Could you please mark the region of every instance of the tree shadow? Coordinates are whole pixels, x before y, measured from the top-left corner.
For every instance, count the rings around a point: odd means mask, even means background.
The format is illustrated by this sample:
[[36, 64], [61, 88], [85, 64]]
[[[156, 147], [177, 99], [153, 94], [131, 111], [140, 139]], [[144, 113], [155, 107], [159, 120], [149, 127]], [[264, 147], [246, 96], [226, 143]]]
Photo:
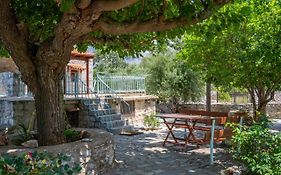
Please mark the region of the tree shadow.
[[[132, 136], [125, 136], [115, 135], [114, 137], [116, 144], [116, 148], [115, 152], [117, 165], [113, 170], [108, 173], [108, 175], [129, 174], [193, 174], [219, 174], [219, 171], [232, 164], [231, 157], [224, 149], [216, 147], [214, 155], [215, 159], [215, 164], [211, 166], [209, 163], [210, 159], [209, 149], [208, 145], [203, 145], [198, 148], [196, 145], [189, 144], [186, 146], [179, 146], [171, 144], [162, 145], [167, 132], [166, 128], [161, 130], [144, 132], [144, 134]], [[176, 129], [176, 134], [185, 135], [184, 131]], [[195, 133], [199, 135], [202, 133]]]

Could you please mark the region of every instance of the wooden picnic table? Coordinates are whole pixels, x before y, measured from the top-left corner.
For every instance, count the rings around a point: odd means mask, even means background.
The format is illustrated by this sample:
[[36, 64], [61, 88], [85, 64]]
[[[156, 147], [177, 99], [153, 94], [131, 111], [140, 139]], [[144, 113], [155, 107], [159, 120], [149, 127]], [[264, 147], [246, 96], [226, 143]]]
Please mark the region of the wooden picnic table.
[[[217, 117], [204, 116], [200, 115], [195, 115], [177, 114], [156, 114], [156, 116], [162, 118], [164, 122], [168, 129], [168, 132], [166, 137], [163, 143], [163, 147], [167, 142], [171, 142], [167, 140], [171, 134], [173, 141], [172, 143], [179, 144], [179, 141], [182, 140], [184, 141], [184, 145], [188, 144], [186, 143], [191, 143], [196, 140], [196, 138], [194, 134], [193, 135], [194, 128], [196, 125], [197, 121], [211, 120], [211, 126], [210, 131], [211, 129], [210, 149], [210, 164], [213, 164], [213, 154], [214, 142], [215, 122], [217, 118]], [[177, 138], [173, 132], [173, 128], [174, 130], [175, 126], [188, 129], [189, 133], [188, 136], [183, 137], [185, 138]], [[169, 119], [173, 119], [170, 122]]]

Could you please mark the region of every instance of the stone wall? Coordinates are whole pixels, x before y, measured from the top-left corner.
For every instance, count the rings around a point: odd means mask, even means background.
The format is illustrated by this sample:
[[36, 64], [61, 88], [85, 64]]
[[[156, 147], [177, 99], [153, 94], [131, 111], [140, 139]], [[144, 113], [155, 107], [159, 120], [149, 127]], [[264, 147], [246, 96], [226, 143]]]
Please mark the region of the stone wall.
[[[34, 101], [32, 98], [11, 99], [13, 100], [0, 100], [0, 129], [6, 128], [7, 127], [9, 128], [13, 126], [17, 126], [19, 124], [23, 124], [28, 127], [30, 120], [34, 114], [35, 110], [35, 106]], [[88, 127], [89, 122], [88, 121], [88, 115], [87, 111], [81, 109], [78, 111], [79, 115], [79, 127]], [[79, 103], [79, 101], [75, 100], [67, 100], [66, 99], [64, 108], [67, 110], [69, 109], [72, 110], [72, 109], [77, 107]]]
[[79, 127], [87, 128], [90, 127], [94, 127], [94, 123], [91, 123], [90, 120], [88, 112], [88, 108], [84, 106], [85, 105], [81, 102], [83, 101], [79, 101], [79, 109], [80, 107], [79, 114]]
[[[92, 139], [92, 141], [86, 142], [79, 141], [51, 146], [47, 146], [41, 147], [34, 149], [26, 149], [22, 147], [13, 149], [11, 146], [2, 146], [0, 150], [0, 154], [8, 152], [12, 154], [18, 154], [24, 152], [35, 151], [47, 151], [54, 154], [63, 153], [63, 154], [71, 156], [71, 164], [80, 163], [82, 170], [80, 175], [98, 175], [103, 174], [112, 168], [114, 164], [115, 160], [115, 156], [114, 149], [115, 147], [113, 139], [112, 134], [107, 132], [103, 130], [95, 129], [86, 129], [91, 135], [89, 139]], [[77, 129], [80, 130], [82, 129]]]
[[39, 148], [39, 150], [47, 150], [51, 152], [56, 154], [61, 153], [71, 155], [73, 159], [72, 160], [73, 163], [79, 163], [79, 161], [83, 171], [79, 174], [84, 175], [88, 174], [95, 175], [102, 174], [106, 172], [112, 168], [114, 164], [115, 157], [114, 148], [114, 143], [113, 139], [112, 134], [107, 132], [103, 130], [95, 129], [87, 129], [87, 131], [91, 133], [90, 139], [94, 140], [91, 142], [84, 142], [78, 141], [70, 143], [53, 146], [43, 147]]
[[13, 123], [16, 125], [21, 124], [25, 124], [23, 125], [28, 126], [29, 122], [33, 115], [35, 115], [35, 107], [34, 100], [30, 99], [31, 100], [19, 101], [14, 101], [12, 102], [13, 106], [14, 115], [13, 117], [15, 122]]
[[0, 130], [5, 129], [7, 127], [9, 128], [13, 126], [14, 124], [13, 111], [13, 107], [12, 102], [1, 100], [0, 101]]
[[[212, 103], [211, 109], [212, 111], [216, 111], [227, 112], [231, 110], [246, 110], [250, 112], [251, 115], [252, 111], [252, 104], [239, 104], [221, 103], [214, 103], [213, 105]], [[272, 118], [281, 118], [281, 103], [269, 103], [267, 106], [267, 114]], [[206, 105], [202, 103], [188, 103], [190, 104], [185, 104], [180, 106], [196, 110], [204, 110], [206, 109]]]
[[[35, 110], [34, 100], [31, 98], [10, 98], [13, 100], [0, 100], [0, 129], [2, 128], [16, 126], [19, 124], [23, 124], [27, 127], [31, 118], [34, 114]], [[128, 121], [128, 124], [136, 126], [142, 126], [143, 122], [144, 116], [153, 113], [157, 110], [155, 106], [156, 100], [155, 98], [150, 98], [148, 95], [147, 98], [141, 98], [135, 97], [129, 100], [127, 100], [129, 104], [134, 104], [131, 106], [132, 111], [130, 113], [126, 113], [122, 114], [124, 120]], [[65, 100], [65, 108], [67, 111], [71, 111], [75, 108], [79, 109], [78, 110], [79, 116], [79, 127], [93, 127], [89, 121], [88, 110], [83, 108], [83, 105], [77, 100]], [[111, 104], [113, 108], [119, 113], [121, 112], [120, 108], [123, 106], [113, 100], [110, 104]]]
[[137, 126], [143, 126], [143, 122], [145, 115], [148, 115], [156, 112], [156, 103], [155, 99], [135, 99], [134, 101], [133, 99], [134, 105], [134, 111], [131, 113], [127, 114], [123, 114], [123, 118], [128, 121], [129, 126], [130, 125]]

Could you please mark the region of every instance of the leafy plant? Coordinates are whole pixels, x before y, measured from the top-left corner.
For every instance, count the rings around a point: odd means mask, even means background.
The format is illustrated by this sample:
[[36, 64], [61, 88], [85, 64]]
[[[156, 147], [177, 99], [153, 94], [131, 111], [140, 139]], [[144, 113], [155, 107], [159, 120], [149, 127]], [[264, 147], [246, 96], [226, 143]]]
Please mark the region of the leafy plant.
[[27, 127], [23, 124], [19, 124], [18, 127], [19, 125], [19, 130], [17, 134], [13, 137], [11, 141], [12, 141], [12, 143], [18, 146], [21, 146], [21, 144], [31, 139], [32, 139], [32, 134], [31, 136], [30, 132]]
[[248, 170], [248, 174], [259, 175], [280, 175], [281, 171], [281, 134], [276, 134], [270, 133], [268, 126], [269, 122], [266, 120], [262, 120], [262, 121], [253, 125], [249, 127], [245, 126], [241, 128], [237, 127], [233, 130], [235, 134], [232, 139], [233, 145], [231, 151], [233, 154], [234, 158], [244, 163]]
[[70, 162], [71, 158], [68, 156], [61, 154], [59, 154], [55, 156], [47, 152], [38, 152], [34, 151], [36, 152], [30, 152], [21, 154], [17, 156], [6, 154], [0, 156], [0, 174], [23, 175], [34, 175], [32, 174], [41, 175], [52, 174], [63, 175], [65, 174], [70, 175], [81, 172], [81, 166], [78, 164], [73, 163], [73, 167]]
[[160, 125], [160, 123], [158, 119], [155, 114], [151, 114], [149, 115], [145, 115], [144, 120], [144, 124], [146, 128], [152, 130], [157, 129]]
[[80, 138], [80, 133], [79, 132], [74, 130], [75, 129], [70, 128], [69, 129], [65, 129], [64, 134], [64, 135], [66, 138], [67, 142], [69, 142], [77, 140]]

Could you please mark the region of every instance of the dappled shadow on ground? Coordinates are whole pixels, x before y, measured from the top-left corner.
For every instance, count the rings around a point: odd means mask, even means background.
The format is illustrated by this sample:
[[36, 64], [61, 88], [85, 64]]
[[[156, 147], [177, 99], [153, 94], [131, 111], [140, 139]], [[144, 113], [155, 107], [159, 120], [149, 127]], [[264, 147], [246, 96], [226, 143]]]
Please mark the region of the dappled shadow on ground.
[[[116, 160], [117, 162], [116, 167], [107, 175], [121, 175], [138, 174], [151, 175], [155, 174], [168, 175], [172, 174], [175, 175], [194, 174], [198, 175], [203, 174], [218, 175], [219, 171], [231, 165], [232, 165], [231, 156], [227, 154], [225, 150], [217, 147], [215, 154], [215, 165], [211, 166], [209, 164], [209, 148], [207, 144], [199, 148], [195, 145], [181, 146], [176, 146], [168, 143], [166, 146], [162, 146], [163, 141], [167, 133], [167, 131], [164, 126], [163, 129], [156, 131], [145, 131], [144, 134], [132, 136], [125, 136], [115, 135], [116, 149]], [[176, 134], [183, 135], [185, 134], [183, 130], [177, 130]]]

